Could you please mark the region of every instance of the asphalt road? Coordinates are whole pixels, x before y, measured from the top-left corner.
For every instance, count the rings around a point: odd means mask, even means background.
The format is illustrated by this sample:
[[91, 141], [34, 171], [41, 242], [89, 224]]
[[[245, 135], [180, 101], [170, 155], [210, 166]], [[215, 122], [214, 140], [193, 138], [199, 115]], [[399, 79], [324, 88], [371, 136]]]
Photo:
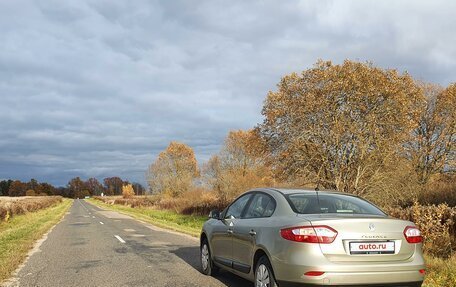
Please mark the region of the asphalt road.
[[49, 233], [47, 238], [38, 249], [28, 260], [11, 282], [9, 286], [155, 286], [166, 287], [193, 286], [197, 287], [222, 286], [251, 287], [253, 284], [227, 272], [222, 271], [217, 277], [209, 277], [200, 273], [198, 240], [189, 236], [162, 230], [112, 211], [103, 210], [82, 200], [75, 200], [69, 212], [59, 224]]

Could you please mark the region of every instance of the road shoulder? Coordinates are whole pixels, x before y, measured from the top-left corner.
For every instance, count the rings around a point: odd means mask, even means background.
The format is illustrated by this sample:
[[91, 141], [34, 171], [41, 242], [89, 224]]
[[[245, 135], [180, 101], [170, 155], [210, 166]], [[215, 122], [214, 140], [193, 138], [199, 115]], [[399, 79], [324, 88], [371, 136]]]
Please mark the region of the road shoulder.
[[167, 215], [172, 212], [141, 208], [132, 208], [128, 206], [106, 204], [100, 201], [94, 199], [90, 199], [85, 202], [105, 210], [114, 211], [124, 215], [129, 216], [143, 223], [148, 225], [158, 231], [174, 232], [180, 235], [186, 235], [190, 238], [199, 238], [202, 226], [206, 218], [199, 216], [199, 217], [187, 215], [182, 215], [176, 214], [177, 219], [172, 216], [163, 216], [163, 214]]

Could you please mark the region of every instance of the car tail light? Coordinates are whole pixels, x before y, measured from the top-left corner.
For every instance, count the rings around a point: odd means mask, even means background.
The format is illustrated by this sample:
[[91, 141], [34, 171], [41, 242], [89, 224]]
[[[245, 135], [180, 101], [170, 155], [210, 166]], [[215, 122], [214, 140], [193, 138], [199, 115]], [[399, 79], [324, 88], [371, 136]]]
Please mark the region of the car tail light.
[[404, 231], [404, 235], [408, 243], [420, 243], [422, 242], [422, 238], [420, 230], [417, 227], [413, 226], [407, 226]]
[[425, 269], [420, 269], [419, 272], [423, 275], [425, 275], [426, 271]]
[[333, 242], [338, 234], [337, 231], [327, 226], [303, 226], [301, 227], [297, 227], [282, 229], [281, 232], [281, 236], [285, 239], [298, 242], [317, 243], [328, 244]]

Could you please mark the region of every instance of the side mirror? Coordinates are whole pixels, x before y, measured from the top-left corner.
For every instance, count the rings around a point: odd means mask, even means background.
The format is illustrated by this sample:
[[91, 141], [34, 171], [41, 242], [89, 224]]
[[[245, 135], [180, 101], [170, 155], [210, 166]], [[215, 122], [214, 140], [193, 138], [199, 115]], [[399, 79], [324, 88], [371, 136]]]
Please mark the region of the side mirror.
[[210, 210], [209, 217], [209, 218], [214, 219], [220, 220], [221, 219], [220, 216], [220, 211], [216, 210], [212, 210], [211, 212]]

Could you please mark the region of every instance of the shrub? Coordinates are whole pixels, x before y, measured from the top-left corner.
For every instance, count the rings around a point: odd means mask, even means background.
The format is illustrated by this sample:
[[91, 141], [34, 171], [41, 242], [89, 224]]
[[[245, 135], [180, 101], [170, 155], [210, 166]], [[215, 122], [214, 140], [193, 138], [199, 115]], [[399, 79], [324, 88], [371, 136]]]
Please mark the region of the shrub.
[[32, 189], [30, 189], [26, 191], [26, 196], [36, 196], [36, 194], [34, 190]]
[[446, 174], [448, 175], [440, 175], [436, 177], [428, 183], [423, 192], [419, 194], [418, 200], [421, 204], [426, 205], [446, 203], [448, 205], [452, 207], [456, 207], [456, 175]]
[[134, 190], [132, 184], [127, 184], [123, 186], [122, 187], [122, 194], [123, 198], [130, 198], [134, 196], [135, 195]]
[[133, 196], [129, 198], [124, 198], [116, 196], [103, 196], [105, 197], [98, 196], [94, 196], [93, 198], [107, 204], [111, 204], [128, 205], [132, 207], [149, 207], [156, 206], [157, 202], [158, 202], [159, 198], [158, 196]]
[[445, 204], [425, 206], [423, 206], [416, 203], [412, 206], [407, 208], [386, 208], [387, 213], [394, 217], [400, 218], [406, 220], [413, 221], [418, 226], [422, 233], [424, 238], [424, 250], [431, 255], [445, 258], [451, 256], [453, 250], [456, 249], [456, 243], [455, 239], [456, 233], [456, 209], [452, 208]]
[[166, 194], [162, 194], [149, 196], [135, 196], [130, 198], [110, 197], [95, 197], [93, 198], [108, 204], [112, 204], [127, 205], [133, 207], [147, 207], [151, 208], [172, 210], [177, 213], [191, 215], [207, 215], [210, 210], [217, 209], [222, 210], [227, 204], [218, 199], [213, 192], [200, 188], [195, 188], [190, 191], [185, 192], [178, 197], [172, 197]]

